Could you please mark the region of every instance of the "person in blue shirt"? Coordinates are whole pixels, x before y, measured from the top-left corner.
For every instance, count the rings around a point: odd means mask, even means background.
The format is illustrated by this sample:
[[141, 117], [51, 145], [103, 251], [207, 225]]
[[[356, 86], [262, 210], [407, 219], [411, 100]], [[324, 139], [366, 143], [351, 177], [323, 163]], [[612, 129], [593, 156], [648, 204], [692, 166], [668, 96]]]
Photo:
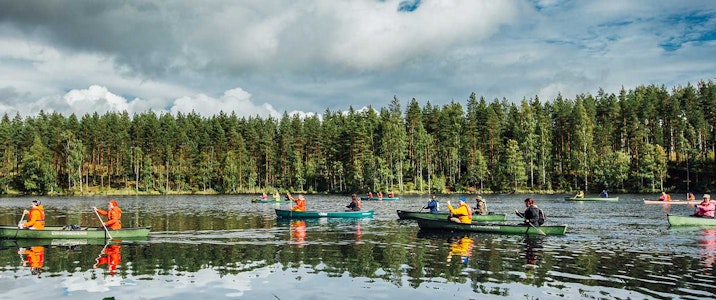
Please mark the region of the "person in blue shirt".
[[431, 199], [423, 209], [427, 209], [426, 208], [430, 209], [430, 213], [434, 214], [438, 214], [439, 212], [439, 203], [434, 194], [431, 198]]
[[605, 190], [603, 190], [601, 194], [601, 197], [604, 198], [608, 198], [608, 192]]

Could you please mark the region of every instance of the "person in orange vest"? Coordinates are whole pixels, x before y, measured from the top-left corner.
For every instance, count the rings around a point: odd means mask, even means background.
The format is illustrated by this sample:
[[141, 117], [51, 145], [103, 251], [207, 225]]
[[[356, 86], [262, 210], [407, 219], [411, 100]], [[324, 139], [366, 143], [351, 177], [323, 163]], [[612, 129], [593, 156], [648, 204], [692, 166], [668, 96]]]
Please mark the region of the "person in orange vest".
[[108, 221], [103, 223], [103, 225], [110, 229], [114, 230], [118, 230], [122, 228], [121, 221], [121, 209], [119, 208], [116, 200], [110, 200], [108, 203], [108, 210], [106, 211], [93, 207], [93, 208], [98, 214], [108, 216]]
[[107, 264], [108, 269], [110, 273], [110, 275], [114, 275], [116, 273], [117, 267], [121, 262], [121, 249], [120, 245], [109, 245], [101, 251], [101, 256], [96, 261], [95, 265], [92, 267], [97, 268], [103, 264]]
[[304, 196], [300, 194], [299, 195], [297, 199], [293, 198], [290, 193], [287, 193], [288, 198], [296, 204], [290, 209], [293, 211], [302, 212], [306, 211], [306, 200]]
[[381, 191], [378, 191], [377, 193], [377, 197], [380, 199], [384, 198], [383, 197], [383, 195]]
[[388, 195], [389, 198], [394, 198], [395, 196], [396, 195], [392, 192], [391, 191]]
[[36, 229], [34, 230], [44, 229], [45, 225], [45, 215], [44, 208], [39, 200], [32, 200], [32, 207], [30, 211], [24, 210], [24, 214], [29, 214], [29, 221], [19, 224], [18, 224], [20, 229]]
[[45, 251], [43, 246], [33, 246], [28, 249], [23, 248], [19, 248], [18, 254], [27, 256], [27, 260], [23, 260], [23, 266], [27, 266], [29, 263], [31, 274], [35, 275], [39, 275], [44, 264], [44, 255]]

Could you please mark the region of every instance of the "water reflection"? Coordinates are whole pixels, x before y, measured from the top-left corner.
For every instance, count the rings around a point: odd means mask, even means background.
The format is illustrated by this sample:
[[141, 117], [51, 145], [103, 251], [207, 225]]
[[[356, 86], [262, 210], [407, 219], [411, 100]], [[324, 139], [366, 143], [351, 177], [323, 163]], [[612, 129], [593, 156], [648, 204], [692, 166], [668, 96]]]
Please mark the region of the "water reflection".
[[306, 231], [306, 220], [291, 220], [290, 223], [291, 238], [295, 246], [302, 249], [305, 245]]
[[524, 238], [525, 254], [525, 261], [526, 265], [531, 266], [537, 266], [541, 260], [543, 255], [543, 243], [544, 237], [538, 236], [528, 236]]
[[[701, 235], [698, 240], [698, 243], [702, 250], [702, 253], [700, 254], [702, 266], [706, 269], [713, 269], [709, 271], [713, 271], [714, 264], [716, 261], [716, 228], [711, 228], [709, 229], [704, 229], [701, 231]], [[711, 275], [715, 275], [712, 272]]]
[[18, 253], [21, 257], [22, 262], [22, 266], [27, 267], [29, 266], [32, 275], [39, 275], [42, 271], [45, 259], [45, 246], [32, 246], [28, 248], [21, 247], [18, 249]]
[[95, 259], [95, 263], [92, 268], [99, 268], [105, 264], [110, 275], [115, 275], [117, 268], [121, 263], [121, 246], [118, 244], [112, 244], [110, 245], [105, 245], [100, 252], [99, 256]]
[[450, 250], [447, 257], [447, 262], [451, 262], [453, 256], [460, 256], [460, 261], [464, 266], [468, 266], [469, 259], [472, 255], [472, 250], [474, 242], [473, 239], [468, 236], [464, 236], [460, 238], [452, 237], [448, 240], [450, 244]]

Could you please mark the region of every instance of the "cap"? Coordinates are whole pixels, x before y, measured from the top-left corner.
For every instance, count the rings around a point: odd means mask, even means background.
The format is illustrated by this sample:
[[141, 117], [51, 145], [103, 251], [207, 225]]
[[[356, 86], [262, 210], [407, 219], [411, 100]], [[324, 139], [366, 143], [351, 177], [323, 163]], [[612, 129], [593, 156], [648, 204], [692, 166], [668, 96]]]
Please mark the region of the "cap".
[[705, 194], [704, 193], [703, 198], [709, 198], [710, 200], [710, 195], [709, 194]]
[[478, 195], [476, 198], [476, 200], [483, 200], [483, 198], [482, 197]]
[[304, 200], [306, 198], [302, 195], [300, 195], [299, 194], [298, 199], [300, 199]]
[[42, 203], [38, 200], [34, 200], [31, 202], [37, 205], [40, 205]]
[[465, 197], [461, 197], [460, 196], [459, 201], [466, 202], [466, 198]]
[[110, 200], [108, 203], [115, 207], [119, 206], [118, 205], [117, 201], [115, 200]]

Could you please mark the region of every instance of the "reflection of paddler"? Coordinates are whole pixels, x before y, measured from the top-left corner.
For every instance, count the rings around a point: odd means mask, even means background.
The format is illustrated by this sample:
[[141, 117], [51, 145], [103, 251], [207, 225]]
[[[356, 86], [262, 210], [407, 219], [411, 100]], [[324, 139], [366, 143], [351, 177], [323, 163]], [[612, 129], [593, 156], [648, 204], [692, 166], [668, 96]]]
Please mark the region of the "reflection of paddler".
[[44, 264], [44, 246], [33, 246], [28, 249], [23, 248], [19, 248], [18, 253], [22, 255], [26, 255], [26, 259], [23, 260], [23, 266], [30, 266], [32, 275], [36, 275], [40, 273], [42, 268]]
[[296, 243], [299, 248], [305, 246], [306, 228], [306, 224], [305, 220], [292, 220], [290, 224], [291, 236], [292, 240]]
[[716, 261], [716, 230], [714, 227], [709, 229], [703, 229], [699, 238], [698, 241], [699, 246], [703, 249], [703, 253], [701, 255], [701, 264], [706, 268], [711, 269]]
[[359, 222], [356, 226], [356, 230], [355, 241], [357, 243], [361, 241], [362, 237], [361, 226]]
[[121, 251], [120, 245], [109, 245], [104, 248], [96, 262], [93, 268], [97, 268], [103, 264], [107, 264], [108, 270], [110, 271], [110, 275], [115, 275], [117, 267], [121, 262]]
[[450, 250], [447, 260], [449, 263], [452, 259], [452, 256], [457, 255], [461, 256], [461, 262], [466, 265], [472, 255], [473, 241], [470, 237], [466, 236], [456, 241], [451, 241]]

